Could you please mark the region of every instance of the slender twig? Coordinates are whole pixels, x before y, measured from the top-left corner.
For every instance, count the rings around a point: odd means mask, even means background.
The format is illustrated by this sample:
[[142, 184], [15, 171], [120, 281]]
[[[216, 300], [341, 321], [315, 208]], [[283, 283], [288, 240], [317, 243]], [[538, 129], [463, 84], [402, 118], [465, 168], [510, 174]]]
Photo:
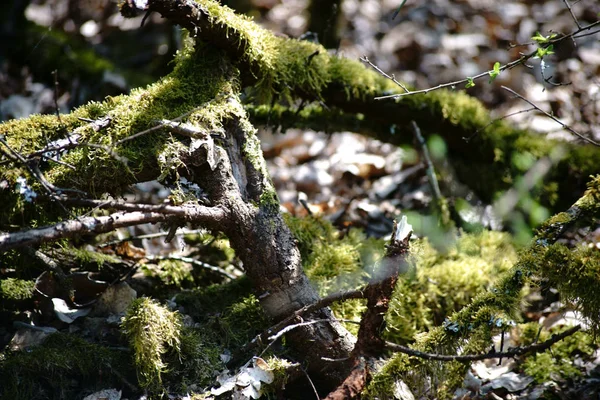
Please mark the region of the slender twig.
[[299, 369], [303, 372], [309, 383], [315, 395], [315, 397], [317, 400], [321, 399], [320, 398], [319, 394], [314, 384], [307, 371], [300, 365], [299, 364]]
[[[98, 246], [101, 247], [111, 246], [119, 243], [128, 242], [136, 240], [149, 239], [164, 237], [168, 235], [168, 232], [158, 232], [154, 233], [128, 237], [119, 239], [104, 243], [99, 244]], [[199, 228], [198, 230], [180, 230], [177, 232], [177, 236], [181, 236], [191, 234], [201, 234], [207, 231]]]
[[501, 88], [511, 93], [520, 99], [526, 102], [537, 110], [544, 114], [549, 118], [561, 125], [563, 128], [577, 136], [583, 140], [596, 146], [600, 146], [600, 143], [597, 142], [583, 135], [561, 121], [553, 115], [543, 110], [538, 106], [528, 99], [509, 88], [505, 86], [501, 86]]
[[568, 0], [563, 0], [575, 23], [580, 30], [581, 28], [581, 26], [570, 5]]
[[245, 345], [245, 349], [251, 348], [259, 345], [265, 342], [275, 333], [279, 332], [284, 329], [294, 321], [301, 320], [302, 316], [319, 310], [339, 301], [343, 301], [351, 299], [359, 299], [364, 298], [366, 286], [359, 289], [335, 293], [325, 297], [318, 301], [297, 310], [292, 314], [275, 325], [271, 327], [254, 337], [251, 342]]
[[468, 143], [471, 140], [481, 132], [484, 131], [490, 126], [500, 121], [519, 114], [530, 112], [535, 110], [535, 108], [533, 107], [528, 109], [516, 111], [517, 112], [510, 113], [498, 118], [496, 118], [491, 121], [483, 127], [476, 130], [473, 134], [468, 137], [463, 137], [463, 140]]
[[542, 352], [548, 349], [555, 343], [573, 334], [581, 329], [580, 324], [559, 334], [555, 334], [549, 339], [541, 343], [528, 346], [515, 348], [505, 352], [492, 352], [484, 354], [452, 355], [446, 355], [424, 352], [412, 349], [408, 347], [389, 342], [385, 342], [386, 347], [390, 350], [417, 357], [429, 360], [446, 361], [476, 361], [495, 358], [510, 358], [523, 355], [529, 353], [537, 353]]
[[77, 199], [63, 199], [62, 201], [66, 204], [75, 206], [92, 207], [100, 209], [113, 209], [123, 211], [155, 212], [185, 217], [189, 211], [188, 207], [180, 206], [175, 206], [166, 204], [158, 205], [139, 203], [131, 203], [114, 200]]
[[436, 175], [434, 166], [430, 156], [428, 148], [425, 140], [421, 133], [420, 129], [414, 120], [411, 120], [411, 127], [419, 145], [424, 159], [427, 166], [426, 172], [428, 177], [432, 192], [437, 204], [444, 200], [443, 199], [439, 185]]
[[187, 263], [206, 269], [216, 272], [232, 280], [239, 278], [234, 275], [219, 267], [188, 257], [182, 256], [170, 255], [168, 256], [145, 256], [148, 260], [157, 261], [166, 260], [170, 260], [179, 261]]
[[[490, 71], [485, 71], [474, 76], [459, 80], [442, 84], [425, 89], [383, 96], [375, 97], [376, 100], [380, 100], [393, 98], [397, 98], [409, 95], [420, 94], [424, 94], [447, 87], [452, 87], [474, 81], [484, 77], [489, 77]], [[580, 33], [590, 30], [600, 24], [600, 20], [581, 28], [567, 35], [552, 39], [542, 45], [545, 47], [556, 44], [567, 39], [581, 37]], [[533, 51], [523, 55], [517, 59], [499, 67], [500, 72], [511, 69], [521, 64], [525, 65], [526, 61], [536, 56], [538, 52], [538, 48]], [[374, 66], [373, 66], [376, 70], [380, 70]], [[583, 34], [588, 35], [589, 33]]]
[[360, 324], [360, 322], [352, 320], [344, 319], [340, 319], [325, 318], [319, 319], [306, 321], [286, 326], [275, 334], [268, 337], [269, 341], [268, 345], [262, 350], [258, 357], [262, 357], [269, 348], [279, 339], [284, 335], [289, 332], [295, 329], [306, 326], [313, 325], [319, 323], [330, 323], [333, 321], [343, 322], [356, 324]]
[[60, 111], [58, 103], [58, 88], [59, 84], [58, 79], [58, 70], [54, 70], [52, 74], [53, 74], [54, 82], [54, 101], [56, 113], [59, 123], [63, 124], [62, 123], [60, 115]]
[[378, 67], [378, 66], [374, 64], [369, 60], [367, 56], [364, 56], [360, 58], [360, 62], [361, 61], [368, 64], [369, 65], [376, 71], [386, 78], [393, 81], [393, 82], [399, 86], [407, 93], [411, 93], [406, 87], [405, 85], [397, 80], [394, 75], [389, 75]]

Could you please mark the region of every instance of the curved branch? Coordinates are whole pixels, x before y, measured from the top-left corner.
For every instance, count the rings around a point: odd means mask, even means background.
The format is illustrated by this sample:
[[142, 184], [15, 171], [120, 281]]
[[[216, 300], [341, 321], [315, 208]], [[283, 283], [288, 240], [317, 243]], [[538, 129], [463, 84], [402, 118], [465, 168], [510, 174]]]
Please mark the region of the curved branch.
[[552, 335], [551, 338], [541, 343], [535, 344], [528, 346], [515, 348], [505, 352], [491, 352], [484, 354], [452, 355], [445, 355], [433, 353], [428, 353], [412, 349], [408, 347], [389, 342], [385, 342], [385, 346], [390, 350], [429, 360], [446, 361], [475, 361], [487, 359], [515, 357], [530, 353], [537, 353], [542, 352], [548, 349], [555, 343], [567, 337], [572, 335], [581, 329], [579, 324], [559, 334]]

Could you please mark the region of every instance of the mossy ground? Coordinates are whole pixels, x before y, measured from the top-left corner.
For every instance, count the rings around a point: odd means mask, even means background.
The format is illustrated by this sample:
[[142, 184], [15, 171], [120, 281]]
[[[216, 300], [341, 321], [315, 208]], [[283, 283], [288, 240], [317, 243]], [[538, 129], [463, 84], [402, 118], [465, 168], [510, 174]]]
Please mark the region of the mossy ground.
[[5, 351], [0, 356], [0, 397], [4, 399], [27, 399], [31, 400], [76, 398], [84, 393], [89, 394], [93, 391], [122, 385], [122, 379], [132, 379], [130, 373], [133, 369], [128, 353], [89, 343], [75, 335], [56, 333], [49, 336], [42, 345], [30, 348], [26, 351], [14, 352]]
[[[536, 382], [542, 384], [550, 381], [573, 380], [582, 376], [583, 372], [582, 364], [588, 361], [592, 361], [594, 352], [597, 348], [594, 345], [594, 337], [589, 333], [580, 331], [558, 342], [549, 349], [544, 352], [531, 355], [525, 358], [520, 367], [525, 374], [534, 378]], [[532, 322], [519, 326], [521, 346], [525, 346], [542, 342], [549, 339], [551, 335], [560, 333], [567, 328], [557, 328], [550, 331], [543, 329], [538, 323]], [[577, 358], [581, 361], [577, 367], [575, 360]]]

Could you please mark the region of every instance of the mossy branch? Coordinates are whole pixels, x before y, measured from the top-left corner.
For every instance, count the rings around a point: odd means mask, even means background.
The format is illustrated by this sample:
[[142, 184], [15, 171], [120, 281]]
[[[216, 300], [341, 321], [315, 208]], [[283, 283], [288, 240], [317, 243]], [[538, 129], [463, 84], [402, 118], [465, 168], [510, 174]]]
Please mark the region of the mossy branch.
[[[108, 202], [108, 205], [118, 209], [129, 208], [128, 212], [115, 213], [107, 216], [89, 217], [80, 217], [76, 219], [61, 222], [47, 227], [25, 230], [13, 233], [0, 234], [0, 253], [18, 247], [28, 246], [86, 234], [99, 234], [114, 231], [115, 229], [147, 223], [165, 222], [171, 220], [178, 220], [214, 228], [221, 227], [226, 218], [223, 210], [216, 207], [207, 207], [196, 205], [188, 205], [184, 207], [166, 206], [158, 206], [139, 204], [132, 204], [113, 202]], [[143, 210], [145, 211], [131, 211], [131, 209]], [[95, 203], [97, 201], [87, 201]]]
[[[536, 160], [548, 155], [559, 144], [565, 146], [568, 155], [554, 165], [546, 179], [547, 185], [533, 196], [543, 205], [555, 211], [569, 207], [584, 190], [588, 175], [596, 173], [600, 160], [600, 152], [592, 145], [565, 144], [525, 130], [516, 129], [501, 121], [493, 122], [489, 113], [480, 102], [464, 93], [443, 90], [386, 101], [375, 101], [375, 97], [403, 93], [400, 87], [376, 72], [368, 69], [358, 62], [328, 54], [322, 46], [307, 42], [278, 37], [212, 0], [203, 0], [196, 3], [186, 2], [184, 6], [174, 0], [149, 1], [149, 9], [175, 18], [176, 22], [189, 29], [197, 40], [207, 42], [224, 50], [234, 58], [242, 73], [242, 87], [254, 86], [259, 95], [251, 108], [254, 123], [304, 126], [311, 124], [317, 129], [341, 129], [344, 124], [346, 129], [370, 134], [380, 140], [396, 144], [411, 143], [413, 137], [408, 122], [414, 119], [426, 136], [436, 133], [444, 138], [459, 178], [477, 192], [482, 199], [490, 201], [499, 192], [508, 189], [524, 172], [512, 163], [514, 155], [529, 154]], [[318, 100], [327, 105], [326, 111], [313, 106], [308, 114], [295, 116], [296, 111], [259, 106], [275, 94], [288, 99], [295, 96], [311, 101]], [[342, 122], [330, 118], [346, 115]], [[331, 121], [323, 125], [325, 118]], [[471, 174], [475, 168], [479, 174]]]
[[554, 344], [580, 330], [582, 326], [578, 325], [558, 334], [555, 334], [549, 339], [543, 342], [523, 347], [519, 347], [505, 352], [491, 352], [483, 354], [447, 355], [424, 352], [412, 349], [408, 347], [389, 342], [386, 342], [386, 347], [390, 350], [428, 360], [445, 361], [476, 361], [497, 358], [511, 358], [528, 354], [532, 354], [542, 352], [548, 349]]
[[[590, 290], [584, 290], [582, 286], [595, 287], [590, 284], [590, 276], [597, 275], [600, 263], [597, 256], [592, 263], [587, 252], [574, 253], [555, 243], [568, 227], [600, 218], [600, 174], [592, 178], [584, 195], [567, 211], [549, 219], [540, 229], [528, 248], [522, 251], [516, 264], [492, 289], [478, 296], [468, 305], [452, 315], [445, 323], [419, 338], [413, 348], [423, 354], [428, 353], [447, 355], [442, 353], [454, 352], [462, 344], [464, 351], [482, 352], [488, 344], [496, 322], [512, 318], [515, 314], [521, 299], [522, 288], [527, 284], [536, 285], [535, 276], [545, 276], [562, 286], [568, 296], [581, 298], [583, 308], [593, 323], [597, 324], [600, 307], [597, 294]], [[395, 379], [400, 378], [409, 371], [426, 362], [423, 358], [408, 359], [405, 352], [393, 356], [380, 373], [375, 376], [368, 389], [369, 396], [384, 396], [391, 391], [391, 386]], [[448, 373], [446, 385], [451, 386], [460, 383], [466, 367], [463, 363], [447, 367], [454, 370], [453, 374]], [[565, 275], [572, 275], [571, 283], [563, 281]], [[443, 385], [439, 388], [443, 392], [450, 388]]]

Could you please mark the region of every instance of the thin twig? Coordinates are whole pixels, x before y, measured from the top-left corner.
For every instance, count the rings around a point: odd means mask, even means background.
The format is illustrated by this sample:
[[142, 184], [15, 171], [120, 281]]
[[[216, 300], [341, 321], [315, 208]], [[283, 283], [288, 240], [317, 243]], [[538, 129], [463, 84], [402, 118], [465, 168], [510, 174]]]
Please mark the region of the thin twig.
[[[157, 232], [155, 233], [133, 236], [115, 240], [108, 242], [99, 244], [98, 246], [101, 247], [111, 246], [119, 243], [128, 242], [136, 240], [149, 239], [164, 237], [168, 235], [168, 232]], [[207, 231], [199, 228], [198, 230], [179, 230], [176, 235], [181, 236], [189, 234], [201, 234]]]
[[60, 115], [60, 111], [58, 103], [58, 84], [59, 86], [58, 77], [58, 70], [54, 70], [53, 72], [54, 84], [54, 100], [56, 113], [59, 123], [63, 124], [62, 123]]
[[300, 365], [299, 364], [299, 369], [303, 372], [309, 383], [315, 395], [315, 398], [318, 400], [320, 399], [319, 393], [318, 392], [307, 371]]
[[549, 118], [561, 125], [565, 129], [587, 142], [596, 146], [600, 146], [600, 143], [597, 142], [579, 133], [569, 126], [565, 124], [553, 115], [543, 110], [538, 106], [528, 99], [509, 88], [505, 86], [501, 86], [501, 88], [511, 93], [529, 104], [537, 110], [541, 112]]
[[316, 302], [299, 309], [283, 320], [259, 334], [249, 343], [244, 347], [247, 349], [255, 346], [267, 341], [271, 335], [284, 329], [295, 320], [299, 320], [304, 315], [317, 311], [334, 303], [339, 301], [343, 301], [351, 299], [359, 299], [364, 298], [366, 286], [361, 288], [354, 290], [335, 293], [331, 295], [327, 296]]
[[476, 130], [471, 136], [467, 137], [463, 137], [463, 141], [464, 139], [467, 143], [480, 133], [484, 131], [490, 126], [500, 121], [516, 115], [533, 111], [535, 108], [533, 107], [528, 109], [516, 111], [517, 112], [510, 113], [498, 118], [496, 118], [491, 121], [483, 127]]
[[[474, 81], [489, 76], [490, 71], [485, 71], [474, 76], [459, 80], [442, 84], [425, 89], [383, 96], [375, 97], [375, 100], [380, 100], [394, 98], [394, 99], [409, 95], [420, 94], [424, 94], [447, 87], [452, 87]], [[551, 45], [553, 45], [570, 38], [576, 38], [589, 35], [589, 32], [583, 35], [579, 35], [580, 33], [591, 29], [599, 25], [600, 25], [600, 21], [596, 21], [569, 34], [558, 38], [552, 39], [545, 43], [544, 46], [546, 48]], [[518, 59], [501, 66], [499, 69], [500, 72], [511, 69], [521, 64], [525, 65], [526, 61], [536, 56], [538, 52], [538, 48], [533, 51], [523, 55]], [[376, 70], [380, 70], [377, 67], [373, 66]]]
[[445, 355], [433, 353], [428, 353], [412, 349], [408, 347], [389, 342], [385, 342], [386, 347], [390, 350], [417, 357], [429, 360], [446, 361], [476, 361], [495, 358], [510, 358], [523, 355], [529, 353], [537, 353], [542, 352], [548, 349], [555, 343], [573, 334], [581, 329], [580, 324], [559, 334], [555, 334], [549, 339], [541, 343], [528, 346], [515, 348], [505, 352], [492, 352], [485, 354], [451, 355]]
[[124, 211], [156, 212], [184, 217], [190, 210], [184, 206], [176, 206], [165, 204], [159, 205], [140, 203], [135, 203], [123, 202], [115, 200], [76, 199], [62, 199], [63, 203], [75, 206], [92, 207], [100, 209], [112, 209]]
[[232, 280], [239, 278], [234, 275], [219, 267], [188, 257], [182, 256], [170, 255], [168, 256], [146, 256], [145, 258], [152, 261], [171, 260], [179, 261], [191, 264], [206, 269], [216, 272]]
[[371, 62], [366, 56], [364, 56], [360, 58], [360, 61], [367, 63], [369, 65], [376, 71], [386, 78], [393, 81], [393, 82], [399, 86], [407, 93], [411, 93], [402, 82], [397, 81], [394, 75], [389, 75], [382, 70], [376, 65]]
[[279, 339], [284, 335], [289, 332], [295, 329], [306, 326], [313, 325], [319, 323], [330, 323], [333, 321], [351, 323], [356, 324], [360, 324], [360, 322], [352, 320], [344, 319], [340, 319], [325, 318], [319, 319], [306, 321], [286, 326], [275, 334], [268, 337], [269, 341], [268, 345], [262, 350], [258, 357], [262, 357], [267, 350]]
[[422, 153], [426, 163], [427, 167], [426, 171], [432, 191], [434, 197], [437, 204], [440, 204], [443, 200], [443, 199], [439, 185], [436, 175], [434, 166], [430, 156], [426, 142], [424, 138], [421, 133], [420, 129], [414, 120], [411, 120], [410, 124], [416, 139], [419, 144]]
[[572, 9], [570, 4], [569, 4], [568, 0], [563, 0], [575, 23], [580, 30], [581, 28], [581, 26], [579, 22]]

